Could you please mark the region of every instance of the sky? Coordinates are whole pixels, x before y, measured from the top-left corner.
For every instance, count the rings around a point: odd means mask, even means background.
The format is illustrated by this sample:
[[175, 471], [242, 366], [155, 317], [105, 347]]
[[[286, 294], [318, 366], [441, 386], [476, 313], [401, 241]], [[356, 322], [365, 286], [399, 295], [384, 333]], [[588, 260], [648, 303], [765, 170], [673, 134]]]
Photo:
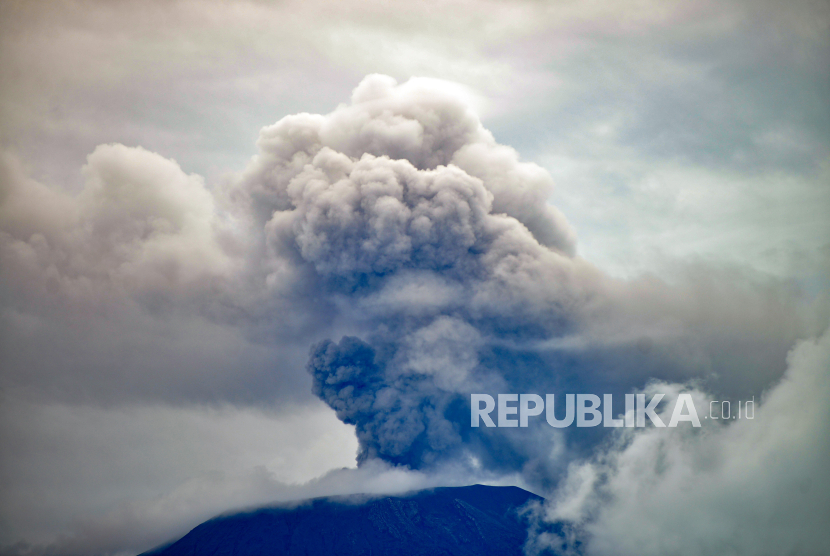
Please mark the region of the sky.
[[[830, 5], [813, 1], [459, 1], [433, 2], [0, 1], [0, 555], [137, 555], [224, 511], [281, 501], [352, 492], [389, 493], [421, 488], [479, 483], [519, 485], [548, 498], [534, 513], [527, 553], [586, 554], [821, 554], [830, 543], [828, 531], [830, 332]], [[673, 429], [470, 429], [468, 400], [472, 392], [590, 393], [689, 393], [697, 400], [756, 400], [757, 419]]]

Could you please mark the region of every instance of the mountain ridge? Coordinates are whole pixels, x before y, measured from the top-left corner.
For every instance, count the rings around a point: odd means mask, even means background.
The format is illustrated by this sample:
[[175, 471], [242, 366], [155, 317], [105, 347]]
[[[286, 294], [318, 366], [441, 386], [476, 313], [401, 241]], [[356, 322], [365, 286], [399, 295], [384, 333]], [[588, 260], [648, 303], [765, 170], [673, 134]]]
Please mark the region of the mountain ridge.
[[543, 502], [543, 498], [517, 487], [472, 485], [463, 487], [440, 487], [394, 495], [377, 495], [363, 494], [317, 498], [220, 515], [201, 524], [178, 540], [144, 553], [139, 556], [383, 556], [520, 556], [528, 531], [527, 517], [521, 510], [532, 502]]

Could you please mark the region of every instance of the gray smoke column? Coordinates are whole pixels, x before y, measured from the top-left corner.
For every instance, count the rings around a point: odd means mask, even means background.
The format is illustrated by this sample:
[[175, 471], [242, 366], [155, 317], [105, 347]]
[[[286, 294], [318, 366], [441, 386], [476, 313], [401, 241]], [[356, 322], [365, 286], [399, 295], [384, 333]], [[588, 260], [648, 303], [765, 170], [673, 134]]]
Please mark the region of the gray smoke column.
[[372, 458], [380, 458], [394, 463], [413, 464], [432, 463], [436, 454], [458, 446], [461, 440], [455, 425], [443, 416], [451, 397], [446, 391], [436, 388], [427, 377], [416, 375], [391, 380], [375, 362], [375, 351], [369, 345], [357, 338], [346, 336], [337, 344], [326, 340], [313, 348], [309, 368], [314, 376], [314, 393], [330, 405], [344, 423], [355, 425], [360, 443], [359, 462]]
[[[783, 359], [792, 337], [754, 324], [777, 306], [776, 293], [752, 287], [732, 287], [729, 276], [707, 275], [702, 284], [670, 286], [652, 277], [629, 283], [613, 280], [575, 254], [574, 233], [560, 212], [546, 202], [554, 187], [546, 170], [521, 160], [513, 149], [496, 143], [461, 96], [439, 81], [414, 79], [400, 85], [390, 78], [373, 74], [356, 87], [351, 102], [326, 115], [291, 115], [262, 130], [258, 154], [229, 196], [264, 234], [266, 281], [297, 291], [309, 283], [311, 298], [328, 300], [355, 336], [314, 344], [308, 365], [315, 393], [335, 410], [340, 420], [355, 425], [360, 444], [359, 461], [376, 458], [417, 468], [446, 459], [472, 461], [492, 467], [546, 474], [553, 435], [548, 431], [469, 430], [469, 392], [630, 391], [650, 377], [678, 380], [709, 378], [716, 363], [726, 388], [742, 382], [747, 362], [767, 365], [751, 388], [783, 372]], [[571, 448], [595, 443], [601, 432], [566, 439]], [[744, 360], [736, 357], [732, 338], [742, 338], [738, 351], [755, 354]]]
[[[462, 98], [440, 81], [414, 79], [398, 86], [389, 76], [367, 76], [354, 92], [351, 103], [326, 116], [302, 114], [287, 117], [262, 131], [257, 156], [232, 194], [264, 228], [268, 256], [273, 261], [274, 281], [290, 280], [279, 261], [292, 261], [294, 266], [310, 265], [327, 298], [334, 298], [370, 336], [370, 344], [355, 338], [315, 345], [308, 368], [314, 377], [314, 392], [335, 409], [342, 420], [355, 425], [361, 444], [360, 461], [373, 457], [416, 466], [450, 455], [466, 440], [458, 425], [466, 408], [462, 393], [501, 378], [481, 368], [480, 355], [495, 327], [511, 333], [529, 323], [540, 340], [552, 326], [560, 329], [584, 283], [591, 283], [596, 272], [574, 256], [574, 233], [562, 215], [546, 202], [554, 187], [550, 176], [538, 166], [520, 161], [514, 149], [497, 144]], [[556, 311], [547, 315], [543, 306], [530, 301], [534, 298]]]

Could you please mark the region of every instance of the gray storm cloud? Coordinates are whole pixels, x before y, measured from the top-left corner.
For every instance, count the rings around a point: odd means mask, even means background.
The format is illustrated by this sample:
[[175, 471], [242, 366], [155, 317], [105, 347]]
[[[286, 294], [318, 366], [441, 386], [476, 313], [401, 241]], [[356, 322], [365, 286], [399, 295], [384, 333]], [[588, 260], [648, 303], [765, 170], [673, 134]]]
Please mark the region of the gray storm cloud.
[[3, 248], [10, 270], [24, 270], [18, 275], [67, 298], [101, 295], [100, 287], [133, 292], [156, 290], [165, 292], [188, 286], [207, 277], [220, 275], [228, 271], [229, 259], [217, 242], [214, 199], [199, 176], [185, 174], [175, 162], [140, 148], [129, 148], [122, 145], [102, 145], [92, 153], [83, 169], [86, 185], [78, 196], [72, 197], [26, 178], [15, 161], [7, 156], [3, 161], [2, 200]]

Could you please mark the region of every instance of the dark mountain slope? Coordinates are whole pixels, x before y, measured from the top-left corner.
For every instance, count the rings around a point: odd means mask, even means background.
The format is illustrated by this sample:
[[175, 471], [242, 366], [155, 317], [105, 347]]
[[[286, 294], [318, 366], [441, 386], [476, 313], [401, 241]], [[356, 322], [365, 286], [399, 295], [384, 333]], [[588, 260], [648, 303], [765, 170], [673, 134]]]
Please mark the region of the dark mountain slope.
[[293, 507], [272, 507], [215, 518], [198, 526], [180, 540], [142, 556], [405, 556], [521, 556], [528, 526], [517, 510], [529, 501], [542, 501], [540, 497], [516, 487], [474, 486], [432, 489], [398, 496], [374, 497], [336, 497], [315, 499]]

